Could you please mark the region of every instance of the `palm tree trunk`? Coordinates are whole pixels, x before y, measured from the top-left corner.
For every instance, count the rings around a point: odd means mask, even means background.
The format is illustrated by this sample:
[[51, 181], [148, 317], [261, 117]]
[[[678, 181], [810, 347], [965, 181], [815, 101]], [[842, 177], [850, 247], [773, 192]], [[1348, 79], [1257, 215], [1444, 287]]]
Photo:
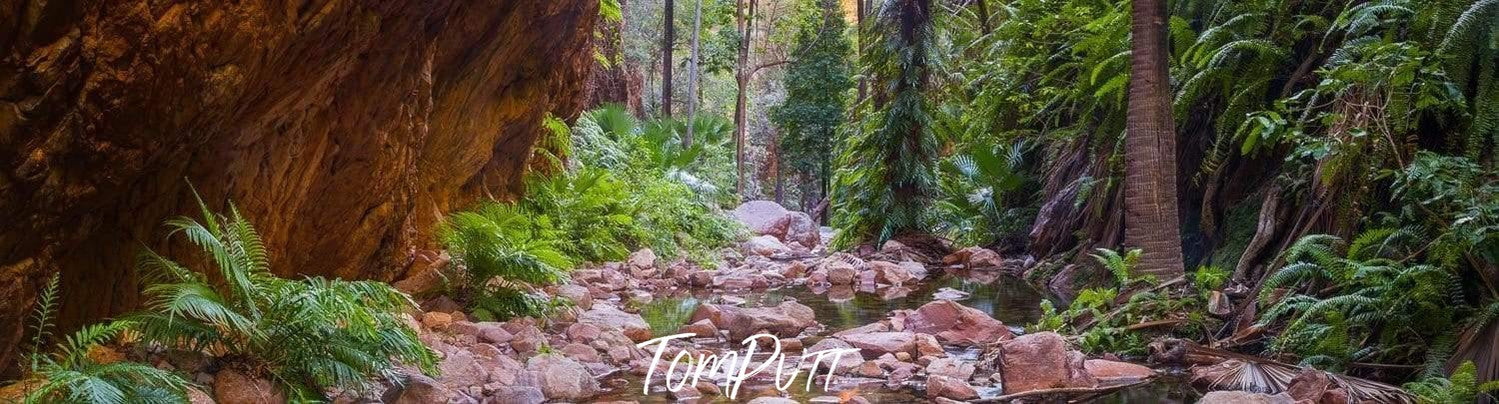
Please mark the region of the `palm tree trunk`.
[[688, 115], [686, 129], [682, 142], [685, 149], [691, 147], [694, 139], [694, 134], [697, 103], [699, 96], [697, 86], [699, 78], [699, 65], [702, 0], [698, 0], [695, 2], [692, 38], [689, 66], [688, 98], [687, 111]]
[[1126, 166], [1125, 193], [1125, 245], [1144, 250], [1138, 271], [1166, 281], [1184, 274], [1177, 201], [1175, 132], [1171, 108], [1171, 95], [1168, 77], [1168, 49], [1165, 25], [1165, 0], [1134, 0], [1132, 14], [1132, 63], [1125, 147]]
[[662, 41], [662, 82], [661, 86], [662, 96], [661, 114], [665, 117], [672, 117], [672, 71], [673, 67], [672, 54], [675, 39], [674, 22], [674, 0], [665, 0], [663, 12], [663, 29], [664, 33]]

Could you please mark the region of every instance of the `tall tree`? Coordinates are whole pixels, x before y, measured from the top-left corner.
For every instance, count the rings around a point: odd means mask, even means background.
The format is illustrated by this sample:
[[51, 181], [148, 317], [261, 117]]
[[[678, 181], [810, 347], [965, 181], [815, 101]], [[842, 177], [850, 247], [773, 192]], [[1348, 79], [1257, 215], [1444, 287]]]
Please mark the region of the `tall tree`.
[[1128, 247], [1143, 249], [1143, 254], [1138, 269], [1164, 280], [1182, 276], [1184, 269], [1178, 213], [1175, 130], [1172, 113], [1172, 95], [1168, 78], [1168, 50], [1166, 24], [1167, 18], [1164, 0], [1134, 0], [1132, 7], [1132, 50], [1124, 151], [1126, 168], [1125, 189], [1125, 243]]
[[851, 45], [846, 34], [848, 24], [845, 20], [838, 0], [818, 0], [818, 17], [812, 19], [798, 29], [788, 68], [783, 79], [786, 95], [785, 100], [771, 111], [771, 118], [780, 130], [779, 153], [783, 170], [789, 169], [802, 177], [810, 180], [803, 192], [804, 197], [815, 193], [819, 199], [826, 195], [832, 154], [838, 129], [845, 120], [848, 90], [853, 86], [848, 61]]
[[875, 99], [887, 101], [874, 104], [877, 111], [869, 122], [862, 123], [859, 132], [849, 137], [840, 160], [842, 166], [835, 184], [836, 216], [834, 222], [841, 229], [834, 245], [844, 247], [864, 242], [880, 243], [893, 237], [922, 231], [922, 221], [936, 186], [934, 174], [938, 147], [932, 128], [931, 106], [926, 97], [930, 84], [929, 77], [937, 64], [937, 39], [932, 19], [931, 0], [886, 0], [872, 10], [874, 19], [868, 30], [869, 35], [862, 57], [873, 78]]
[[672, 75], [673, 63], [672, 56], [675, 39], [674, 18], [674, 0], [665, 0], [663, 12], [663, 31], [661, 64], [662, 62], [662, 117], [672, 117]]
[[736, 0], [736, 26], [741, 34], [738, 46], [738, 53], [736, 61], [736, 78], [737, 92], [734, 116], [735, 131], [734, 135], [735, 149], [736, 181], [736, 194], [743, 196], [745, 191], [745, 153], [747, 126], [747, 102], [748, 84], [753, 73], [748, 66], [749, 50], [753, 33], [753, 25], [757, 0]]
[[702, 10], [702, 0], [696, 0], [694, 9], [693, 30], [691, 37], [691, 44], [689, 66], [688, 98], [687, 111], [688, 115], [686, 129], [682, 141], [683, 147], [690, 148], [693, 143], [697, 104], [699, 96], [697, 88], [699, 79], [700, 59], [700, 41]]

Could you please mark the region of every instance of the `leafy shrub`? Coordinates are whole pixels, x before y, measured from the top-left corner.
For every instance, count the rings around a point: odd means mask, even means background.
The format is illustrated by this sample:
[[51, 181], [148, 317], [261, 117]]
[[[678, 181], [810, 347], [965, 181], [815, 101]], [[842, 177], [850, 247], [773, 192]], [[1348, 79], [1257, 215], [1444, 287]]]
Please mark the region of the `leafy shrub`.
[[[939, 167], [939, 197], [935, 205], [939, 231], [963, 245], [991, 245], [1003, 239], [1023, 240], [1030, 223], [1034, 222], [1035, 209], [1019, 201], [1024, 197], [1033, 196], [1025, 192], [1032, 181], [1022, 172], [1022, 160], [1027, 147], [1023, 142], [1007, 147], [997, 147], [987, 144], [973, 146], [968, 152], [956, 154], [942, 161]], [[1014, 241], [1010, 244], [1020, 244], [1024, 241]]]
[[126, 319], [140, 331], [144, 341], [166, 347], [193, 351], [220, 350], [233, 360], [249, 362], [252, 368], [262, 369], [292, 397], [301, 400], [322, 399], [325, 388], [358, 389], [368, 387], [373, 377], [392, 379], [399, 375], [397, 364], [414, 364], [432, 373], [436, 357], [401, 319], [402, 310], [416, 306], [407, 296], [380, 282], [330, 280], [317, 277], [289, 281], [272, 275], [266, 251], [252, 225], [231, 205], [229, 216], [217, 216], [200, 203], [203, 221], [185, 217], [168, 220], [167, 225], [203, 252], [216, 267], [217, 272], [195, 271], [148, 250], [142, 254], [138, 268], [145, 277], [146, 310]]
[[439, 229], [439, 239], [454, 255], [458, 264], [464, 269], [458, 283], [477, 316], [504, 319], [517, 316], [541, 316], [551, 307], [549, 299], [531, 294], [528, 289], [533, 286], [556, 284], [574, 264], [558, 247], [565, 234], [557, 230], [548, 216], [532, 214], [515, 205], [487, 201], [476, 209], [453, 214]]
[[1381, 363], [1418, 363], [1425, 359], [1426, 341], [1436, 340], [1454, 327], [1454, 314], [1466, 306], [1460, 281], [1452, 272], [1439, 266], [1406, 263], [1401, 260], [1406, 254], [1393, 243], [1403, 233], [1390, 229], [1367, 230], [1351, 243], [1326, 235], [1311, 235], [1298, 240], [1286, 253], [1286, 264], [1266, 279], [1261, 299], [1267, 301], [1270, 291], [1283, 287], [1293, 289], [1293, 294], [1277, 302], [1261, 315], [1262, 326], [1287, 318], [1288, 324], [1271, 345], [1271, 350], [1298, 353], [1305, 363], [1338, 370], [1351, 361], [1375, 361]]
[[[555, 227], [555, 235], [568, 242], [555, 245], [565, 256], [575, 261], [588, 262], [601, 262], [619, 260], [628, 255], [628, 241], [638, 238], [640, 231], [633, 218], [637, 207], [631, 203], [626, 185], [607, 171], [595, 168], [584, 168], [576, 171], [552, 176], [531, 175], [527, 182], [527, 193], [522, 202], [523, 209], [532, 222], [550, 221], [550, 225], [534, 224], [532, 228]], [[553, 234], [537, 232], [537, 236], [549, 236]]]
[[41, 381], [28, 390], [23, 398], [24, 404], [66, 402], [99, 404], [130, 403], [186, 403], [189, 383], [179, 375], [141, 363], [122, 361], [105, 364], [96, 361], [88, 354], [100, 345], [118, 336], [133, 325], [130, 321], [116, 321], [86, 326], [59, 342], [51, 354], [43, 354], [40, 350], [43, 344], [51, 335], [52, 319], [55, 314], [59, 277], [54, 274], [45, 288], [34, 311], [32, 328], [34, 333], [30, 349], [24, 356], [29, 363], [25, 378]]
[[1404, 384], [1404, 388], [1416, 396], [1421, 404], [1468, 404], [1477, 402], [1480, 395], [1487, 395], [1495, 391], [1499, 391], [1499, 381], [1491, 381], [1480, 384], [1476, 377], [1476, 367], [1472, 361], [1462, 363], [1448, 378], [1438, 377], [1430, 377], [1420, 381]]

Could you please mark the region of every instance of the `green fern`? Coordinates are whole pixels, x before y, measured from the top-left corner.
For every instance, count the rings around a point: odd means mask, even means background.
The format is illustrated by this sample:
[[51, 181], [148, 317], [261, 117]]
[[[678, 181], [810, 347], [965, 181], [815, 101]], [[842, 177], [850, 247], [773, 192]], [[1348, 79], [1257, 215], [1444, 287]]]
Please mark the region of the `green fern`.
[[418, 340], [415, 332], [401, 320], [401, 312], [416, 305], [408, 297], [383, 283], [330, 280], [316, 277], [295, 281], [272, 276], [267, 253], [254, 227], [231, 205], [228, 216], [214, 215], [200, 200], [201, 219], [183, 217], [167, 221], [167, 225], [202, 251], [217, 268], [212, 278], [204, 271], [191, 269], [148, 250], [142, 253], [138, 266], [145, 278], [146, 311], [126, 318], [140, 332], [144, 341], [168, 348], [192, 351], [220, 350], [267, 372], [268, 376], [292, 397], [302, 400], [322, 400], [326, 388], [357, 389], [369, 387], [375, 377], [394, 381], [399, 375], [398, 364], [412, 364], [434, 373], [435, 355]]
[[131, 321], [115, 321], [86, 326], [59, 342], [53, 354], [43, 356], [35, 362], [28, 375], [43, 381], [23, 397], [24, 404], [61, 402], [103, 404], [150, 403], [187, 403], [187, 393], [190, 383], [176, 374], [144, 364], [126, 361], [99, 364], [89, 356], [89, 352], [102, 344], [109, 342], [134, 325]]

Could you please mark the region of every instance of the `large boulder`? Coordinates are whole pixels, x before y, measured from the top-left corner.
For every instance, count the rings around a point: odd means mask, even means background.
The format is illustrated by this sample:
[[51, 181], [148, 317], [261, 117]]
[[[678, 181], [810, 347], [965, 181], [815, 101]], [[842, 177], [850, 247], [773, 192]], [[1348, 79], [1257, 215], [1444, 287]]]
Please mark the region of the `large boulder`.
[[[848, 373], [858, 368], [866, 362], [863, 356], [856, 353], [845, 353], [837, 356], [836, 369], [833, 369], [834, 356], [829, 353], [817, 366], [822, 369], [832, 369], [833, 373], [840, 374]], [[814, 360], [817, 352], [839, 349], [855, 349], [852, 345], [838, 338], [825, 338], [803, 351], [807, 361]]]
[[765, 234], [774, 236], [786, 243], [798, 243], [811, 249], [822, 242], [818, 225], [806, 213], [791, 211], [774, 221], [770, 226], [769, 231]]
[[772, 201], [757, 200], [745, 202], [734, 209], [730, 214], [753, 233], [762, 235], [771, 233], [775, 223], [788, 213], [787, 209]]
[[1053, 332], [1043, 332], [1019, 337], [1000, 343], [1000, 367], [1003, 377], [1003, 386], [1005, 394], [1011, 394], [1044, 389], [1074, 387], [1092, 387], [1097, 383], [1082, 369], [1084, 360], [1079, 353], [1070, 351], [1063, 337]]
[[649, 324], [639, 315], [622, 311], [612, 305], [600, 304], [578, 315], [577, 322], [596, 326], [602, 330], [618, 330], [637, 342], [642, 342], [648, 340], [652, 337]]
[[972, 377], [976, 369], [974, 363], [957, 358], [951, 357], [933, 359], [925, 368], [927, 375], [939, 375], [951, 377], [960, 380], [967, 380]]
[[906, 329], [913, 332], [931, 334], [943, 342], [966, 346], [985, 346], [992, 343], [1013, 338], [1013, 333], [1002, 323], [982, 311], [948, 300], [940, 300], [927, 303], [916, 310], [906, 318]]
[[943, 263], [947, 265], [960, 265], [967, 269], [990, 268], [997, 268], [1003, 265], [1003, 261], [1000, 255], [995, 251], [980, 247], [967, 247], [943, 257]]
[[526, 369], [536, 373], [540, 379], [540, 388], [547, 399], [559, 401], [573, 401], [586, 399], [600, 392], [598, 383], [582, 364], [562, 356], [549, 354], [532, 357], [526, 364]]

